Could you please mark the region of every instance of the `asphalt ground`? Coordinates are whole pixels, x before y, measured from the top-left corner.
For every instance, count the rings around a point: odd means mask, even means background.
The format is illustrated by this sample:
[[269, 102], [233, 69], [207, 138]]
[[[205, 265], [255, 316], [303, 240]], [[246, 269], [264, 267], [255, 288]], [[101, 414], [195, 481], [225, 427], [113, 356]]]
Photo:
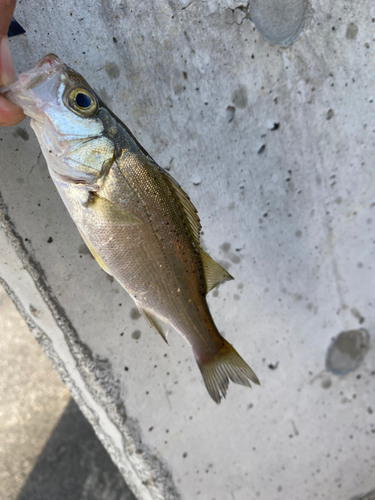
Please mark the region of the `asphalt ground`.
[[119, 472], [96, 436], [91, 426], [83, 415], [53, 368], [4, 290], [0, 286], [0, 499], [8, 500], [135, 500]]

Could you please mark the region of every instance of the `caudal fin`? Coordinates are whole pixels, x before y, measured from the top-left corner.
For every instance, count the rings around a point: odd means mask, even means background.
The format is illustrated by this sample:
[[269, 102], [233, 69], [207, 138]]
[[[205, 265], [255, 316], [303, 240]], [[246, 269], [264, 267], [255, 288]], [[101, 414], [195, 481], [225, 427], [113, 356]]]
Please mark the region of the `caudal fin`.
[[207, 359], [202, 361], [196, 357], [196, 360], [202, 374], [205, 385], [212, 399], [219, 405], [223, 396], [225, 398], [229, 384], [229, 379], [234, 383], [246, 386], [251, 387], [249, 380], [259, 385], [261, 385], [256, 375], [253, 371], [230, 344], [223, 338], [223, 346], [217, 352]]

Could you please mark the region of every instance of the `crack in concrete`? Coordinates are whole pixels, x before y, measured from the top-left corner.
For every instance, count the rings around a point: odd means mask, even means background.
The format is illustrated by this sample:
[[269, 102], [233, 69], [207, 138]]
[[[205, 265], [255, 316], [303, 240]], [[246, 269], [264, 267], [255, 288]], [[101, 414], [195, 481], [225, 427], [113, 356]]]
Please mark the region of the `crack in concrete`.
[[191, 5], [197, 1], [195, 0], [193, 0], [186, 5], [186, 6], [181, 8], [181, 11], [183, 11], [189, 8], [190, 6]]
[[35, 167], [36, 168], [38, 166], [42, 153], [41, 151], [40, 151], [37, 158], [36, 163], [32, 165], [30, 170], [28, 174], [28, 178], [31, 175]]

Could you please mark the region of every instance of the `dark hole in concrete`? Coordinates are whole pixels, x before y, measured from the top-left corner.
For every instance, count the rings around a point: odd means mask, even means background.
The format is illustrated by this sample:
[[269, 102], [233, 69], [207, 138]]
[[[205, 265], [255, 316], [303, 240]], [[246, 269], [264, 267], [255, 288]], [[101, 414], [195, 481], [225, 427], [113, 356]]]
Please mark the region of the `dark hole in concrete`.
[[356, 24], [352, 23], [349, 23], [346, 30], [346, 38], [349, 39], [354, 39], [357, 37], [358, 31], [358, 27]]
[[109, 77], [115, 79], [119, 77], [120, 75], [120, 70], [116, 63], [112, 62], [111, 63], [107, 63], [104, 68], [106, 72]]
[[235, 107], [233, 106], [228, 106], [226, 109], [226, 119], [228, 123], [232, 122], [235, 116]]
[[137, 308], [132, 308], [129, 315], [132, 320], [136, 320], [140, 318], [141, 315]]
[[132, 334], [132, 338], [136, 340], [140, 339], [141, 335], [141, 331], [139, 330], [135, 330]]
[[265, 150], [266, 146], [264, 143], [259, 149], [257, 153], [260, 154], [262, 154]]
[[369, 348], [369, 335], [366, 329], [361, 328], [357, 330], [351, 330], [343, 332], [333, 339], [326, 356], [326, 369], [336, 375], [343, 376], [359, 367], [363, 360]]
[[331, 387], [332, 383], [331, 379], [330, 378], [326, 378], [322, 380], [321, 386], [322, 388], [327, 389]]
[[231, 247], [230, 243], [226, 242], [224, 243], [219, 247], [223, 252], [227, 252], [229, 251]]
[[241, 86], [233, 92], [232, 99], [233, 104], [242, 109], [247, 107], [248, 101], [247, 89], [245, 86]]
[[358, 319], [359, 323], [361, 324], [365, 322], [365, 319], [361, 314], [356, 308], [351, 308], [350, 312], [351, 312], [354, 317]]

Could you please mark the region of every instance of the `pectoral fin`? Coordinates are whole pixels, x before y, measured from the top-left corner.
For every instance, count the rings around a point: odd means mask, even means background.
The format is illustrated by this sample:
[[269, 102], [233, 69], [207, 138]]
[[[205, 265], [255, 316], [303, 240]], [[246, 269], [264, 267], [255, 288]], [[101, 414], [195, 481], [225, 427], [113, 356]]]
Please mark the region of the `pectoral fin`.
[[148, 321], [151, 327], [153, 327], [161, 336], [165, 342], [169, 345], [167, 340], [167, 336], [168, 332], [164, 332], [163, 328], [160, 325], [157, 319], [151, 314], [143, 309], [139, 307], [139, 309], [143, 314]]
[[208, 254], [201, 250], [201, 254], [206, 284], [206, 293], [208, 293], [221, 282], [235, 279], [226, 271], [226, 270], [214, 261]]
[[87, 207], [98, 217], [105, 222], [111, 222], [115, 224], [122, 225], [139, 224], [140, 220], [138, 219], [130, 213], [125, 211], [122, 207], [115, 204], [105, 198], [100, 197], [95, 193], [91, 193], [87, 202]]

